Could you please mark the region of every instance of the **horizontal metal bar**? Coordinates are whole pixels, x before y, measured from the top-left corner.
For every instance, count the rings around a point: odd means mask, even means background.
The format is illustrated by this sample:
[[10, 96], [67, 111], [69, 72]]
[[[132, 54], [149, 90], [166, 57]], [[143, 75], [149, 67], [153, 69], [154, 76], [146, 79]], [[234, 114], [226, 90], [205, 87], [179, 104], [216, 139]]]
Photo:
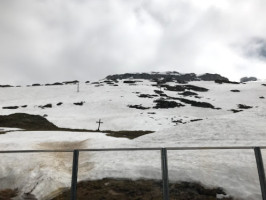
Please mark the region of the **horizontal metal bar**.
[[0, 151], [0, 153], [43, 153], [58, 152], [72, 152], [75, 150], [8, 150], [6, 151]]
[[[234, 150], [249, 149], [253, 149], [256, 147], [254, 146], [228, 146], [226, 147], [167, 147], [164, 149], [171, 150], [224, 150], [222, 149], [226, 150], [226, 149], [230, 150], [236, 149]], [[83, 151], [89, 151], [93, 152], [102, 151], [145, 151], [160, 150], [163, 148], [161, 147], [154, 147], [152, 148], [115, 148], [95, 149], [77, 149], [75, 150]], [[48, 152], [46, 153], [53, 152], [73, 152], [74, 150], [64, 149], [66, 150], [10, 150], [0, 151], [0, 153], [43, 153]], [[257, 146], [262, 149], [266, 149], [266, 146]]]

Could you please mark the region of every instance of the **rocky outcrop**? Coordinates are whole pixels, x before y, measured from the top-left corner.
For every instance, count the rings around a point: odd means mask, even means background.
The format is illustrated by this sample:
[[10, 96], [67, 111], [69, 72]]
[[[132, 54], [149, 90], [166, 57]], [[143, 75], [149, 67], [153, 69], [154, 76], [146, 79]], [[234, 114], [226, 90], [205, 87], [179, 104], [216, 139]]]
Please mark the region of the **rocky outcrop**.
[[168, 72], [164, 73], [154, 72], [152, 73], [130, 73], [120, 74], [110, 75], [105, 78], [111, 80], [121, 79], [143, 79], [148, 80], [159, 81], [163, 83], [167, 82], [174, 81], [182, 83], [190, 81], [198, 81], [196, 80], [211, 81], [220, 80], [229, 81], [227, 78], [222, 76], [218, 74], [212, 74], [208, 73], [198, 76], [194, 73], [180, 74], [182, 73], [174, 72]]
[[257, 78], [255, 77], [242, 77], [240, 80], [241, 83], [246, 82], [253, 81], [257, 81]]
[[145, 107], [141, 105], [128, 105], [129, 108], [132, 108], [144, 110], [151, 108], [149, 107]]
[[153, 108], [158, 109], [165, 109], [179, 107], [185, 106], [183, 104], [175, 102], [176, 101], [170, 101], [162, 99], [159, 99], [154, 101], [156, 104]]
[[218, 74], [214, 74], [206, 73], [197, 77], [204, 81], [213, 81], [217, 80], [224, 81], [229, 81], [229, 79]]

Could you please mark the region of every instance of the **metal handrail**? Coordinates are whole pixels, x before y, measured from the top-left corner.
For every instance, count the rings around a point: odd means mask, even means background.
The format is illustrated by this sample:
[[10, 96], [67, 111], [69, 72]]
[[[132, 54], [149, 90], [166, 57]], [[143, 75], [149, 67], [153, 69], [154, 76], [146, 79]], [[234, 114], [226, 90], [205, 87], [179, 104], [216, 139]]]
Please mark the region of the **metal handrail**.
[[266, 149], [266, 146], [230, 146], [224, 147], [220, 146], [216, 147], [215, 146], [211, 147], [167, 147], [161, 148], [163, 147], [139, 148], [110, 148], [102, 149], [104, 148], [96, 149], [77, 149], [71, 150], [73, 149], [57, 150], [10, 150], [0, 151], [0, 154], [21, 153], [40, 153], [63, 152], [72, 152], [73, 154], [72, 174], [71, 187], [71, 200], [77, 200], [77, 186], [78, 168], [79, 152], [83, 152], [88, 151], [92, 152], [115, 151], [161, 151], [161, 167], [162, 173], [163, 191], [163, 200], [169, 200], [169, 189], [168, 170], [167, 151], [176, 150], [180, 150], [184, 151], [189, 150], [234, 150], [253, 149], [255, 154], [256, 162], [259, 178], [261, 190], [262, 198], [264, 200], [266, 200], [266, 184], [265, 175], [262, 156], [261, 155], [261, 149]]

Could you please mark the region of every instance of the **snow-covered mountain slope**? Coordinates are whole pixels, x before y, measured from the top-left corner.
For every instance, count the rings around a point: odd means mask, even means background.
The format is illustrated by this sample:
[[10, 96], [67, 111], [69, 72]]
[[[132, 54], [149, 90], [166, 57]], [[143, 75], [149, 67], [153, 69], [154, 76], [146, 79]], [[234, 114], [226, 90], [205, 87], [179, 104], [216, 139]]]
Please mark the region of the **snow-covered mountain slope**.
[[[194, 81], [184, 84], [169, 81], [159, 86], [155, 81], [136, 79], [111, 81], [107, 80], [102, 80], [97, 83], [81, 83], [77, 93], [77, 85], [70, 85], [0, 88], [0, 94], [1, 116], [19, 112], [42, 115], [59, 127], [95, 130], [97, 126], [96, 121], [102, 119], [101, 130], [151, 130], [156, 132], [131, 140], [124, 138], [114, 138], [107, 136], [103, 133], [89, 133], [42, 131], [15, 131], [0, 135], [0, 150], [29, 149], [49, 149], [58, 148], [62, 149], [85, 148], [148, 147], [212, 146], [266, 146], [266, 91], [265, 82], [249, 82], [245, 84], [219, 84], [212, 81]], [[252, 150], [214, 150], [210, 151], [168, 151], [170, 181], [176, 181], [187, 180], [200, 182], [205, 185], [223, 187], [230, 195], [242, 199], [261, 199], [258, 177], [256, 169], [254, 154]], [[30, 192], [43, 200], [51, 193], [59, 189], [70, 185], [70, 176], [72, 155], [60, 153], [56, 154], [44, 154], [17, 155], [1, 155], [0, 164], [0, 189], [7, 188], [18, 188], [23, 192]], [[79, 180], [107, 177], [142, 178], [160, 178], [160, 152], [129, 152], [89, 153], [81, 153]], [[18, 109], [5, 109], [11, 106], [18, 106]], [[52, 104], [51, 108], [39, 107]], [[154, 108], [156, 107], [174, 107], [172, 108]], [[82, 101], [81, 105], [73, 105]], [[262, 157], [266, 158], [264, 150]], [[206, 102], [202, 104], [196, 102]]]

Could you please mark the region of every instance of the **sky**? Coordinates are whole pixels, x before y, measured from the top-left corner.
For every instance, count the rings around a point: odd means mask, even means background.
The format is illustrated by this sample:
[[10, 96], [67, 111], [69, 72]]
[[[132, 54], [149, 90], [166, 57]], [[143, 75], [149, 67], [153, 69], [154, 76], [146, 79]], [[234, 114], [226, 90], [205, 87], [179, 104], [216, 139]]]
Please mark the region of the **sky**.
[[218, 73], [232, 80], [237, 81], [244, 76], [254, 76], [260, 79], [266, 79], [266, 0], [135, 0], [0, 0], [0, 84], [16, 84], [47, 83], [72, 80], [89, 81], [101, 79], [111, 74], [159, 71], [177, 71], [181, 73]]

